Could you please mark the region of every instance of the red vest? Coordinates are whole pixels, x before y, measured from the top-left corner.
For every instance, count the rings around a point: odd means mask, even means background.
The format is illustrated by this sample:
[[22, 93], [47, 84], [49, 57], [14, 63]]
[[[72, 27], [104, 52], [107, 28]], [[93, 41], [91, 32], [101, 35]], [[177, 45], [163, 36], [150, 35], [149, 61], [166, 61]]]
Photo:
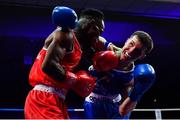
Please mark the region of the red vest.
[[[37, 85], [38, 84], [43, 84], [51, 86], [58, 88], [61, 87], [59, 88], [63, 87], [61, 83], [56, 80], [55, 80], [42, 71], [42, 69], [41, 67], [44, 59], [46, 55], [47, 50], [43, 48], [42, 48], [39, 53], [30, 71], [29, 78], [29, 83], [33, 86]], [[60, 63], [66, 70], [72, 71], [75, 66], [78, 65], [79, 61], [80, 61], [82, 52], [79, 44], [74, 34], [74, 40], [73, 38], [74, 43], [74, 47], [72, 51], [70, 53], [66, 53], [63, 59]]]

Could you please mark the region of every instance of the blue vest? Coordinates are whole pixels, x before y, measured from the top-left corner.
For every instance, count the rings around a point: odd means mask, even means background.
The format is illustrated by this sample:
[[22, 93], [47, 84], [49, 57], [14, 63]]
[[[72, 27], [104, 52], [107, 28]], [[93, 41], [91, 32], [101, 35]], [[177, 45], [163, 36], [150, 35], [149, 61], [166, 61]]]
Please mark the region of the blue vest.
[[97, 76], [98, 79], [97, 80], [96, 85], [93, 91], [93, 92], [101, 95], [106, 95], [104, 96], [108, 95], [108, 96], [119, 94], [121, 93], [123, 88], [125, 88], [125, 85], [130, 82], [133, 78], [133, 72], [134, 68], [133, 66], [132, 70], [128, 71], [122, 71], [114, 69], [109, 72], [105, 73], [98, 73]]

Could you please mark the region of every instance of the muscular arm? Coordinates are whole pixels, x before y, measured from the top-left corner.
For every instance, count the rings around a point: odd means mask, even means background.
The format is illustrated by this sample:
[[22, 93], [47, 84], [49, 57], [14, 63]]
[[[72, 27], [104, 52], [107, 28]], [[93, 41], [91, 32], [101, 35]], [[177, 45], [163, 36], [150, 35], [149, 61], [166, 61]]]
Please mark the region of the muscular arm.
[[61, 29], [58, 27], [56, 27], [58, 28], [54, 30], [46, 39], [43, 47], [47, 49], [52, 41], [53, 41], [55, 33], [59, 30]]
[[66, 50], [62, 45], [62, 43], [66, 37], [65, 33], [64, 33], [60, 31], [56, 30], [53, 35], [50, 35], [52, 38], [53, 39], [49, 45], [47, 49], [47, 53], [43, 62], [42, 66], [42, 70], [47, 74], [53, 78], [57, 80], [61, 81], [65, 79], [65, 75], [66, 73], [63, 67], [59, 64], [60, 62], [63, 58], [65, 54]]
[[136, 106], [137, 102], [133, 101], [132, 102], [128, 96], [128, 93], [133, 89], [134, 81], [135, 80], [131, 80], [128, 84], [124, 85], [126, 86], [123, 91], [122, 94], [122, 101], [123, 101], [119, 108], [119, 113], [123, 116], [127, 115], [127, 114], [133, 110]]

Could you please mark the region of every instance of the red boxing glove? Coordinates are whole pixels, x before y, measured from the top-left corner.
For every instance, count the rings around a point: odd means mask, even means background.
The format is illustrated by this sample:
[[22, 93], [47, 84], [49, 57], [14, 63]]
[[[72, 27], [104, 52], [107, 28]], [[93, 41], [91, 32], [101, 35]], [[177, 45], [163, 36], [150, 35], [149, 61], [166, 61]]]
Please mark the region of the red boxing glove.
[[73, 86], [72, 89], [79, 95], [83, 97], [85, 97], [89, 95], [92, 91], [94, 89], [95, 83], [96, 78], [92, 76], [85, 71], [80, 71], [76, 73], [77, 79], [77, 80]]
[[115, 51], [103, 51], [96, 53], [93, 58], [93, 67], [94, 67], [96, 71], [101, 72], [106, 72], [113, 69], [114, 68], [118, 65], [119, 58], [118, 60], [118, 58], [114, 52]]
[[78, 77], [76, 76], [77, 75], [69, 71], [66, 71], [66, 76], [65, 80], [57, 82], [54, 84], [58, 84], [59, 87], [67, 89], [72, 88], [73, 84], [77, 81]]

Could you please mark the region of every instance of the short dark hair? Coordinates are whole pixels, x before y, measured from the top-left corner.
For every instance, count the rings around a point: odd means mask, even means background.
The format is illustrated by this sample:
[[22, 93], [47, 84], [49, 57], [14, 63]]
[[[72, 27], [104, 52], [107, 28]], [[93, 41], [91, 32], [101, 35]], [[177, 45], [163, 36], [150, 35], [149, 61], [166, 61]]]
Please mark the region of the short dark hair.
[[134, 36], [137, 35], [137, 36], [142, 44], [143, 44], [146, 49], [145, 53], [146, 51], [146, 54], [150, 53], [153, 48], [154, 44], [153, 46], [153, 41], [151, 37], [147, 32], [141, 31], [136, 31], [130, 36]]
[[104, 19], [104, 16], [103, 12], [97, 9], [92, 8], [88, 8], [83, 10], [82, 11], [80, 14], [80, 18], [83, 17], [89, 17], [97, 19]]

